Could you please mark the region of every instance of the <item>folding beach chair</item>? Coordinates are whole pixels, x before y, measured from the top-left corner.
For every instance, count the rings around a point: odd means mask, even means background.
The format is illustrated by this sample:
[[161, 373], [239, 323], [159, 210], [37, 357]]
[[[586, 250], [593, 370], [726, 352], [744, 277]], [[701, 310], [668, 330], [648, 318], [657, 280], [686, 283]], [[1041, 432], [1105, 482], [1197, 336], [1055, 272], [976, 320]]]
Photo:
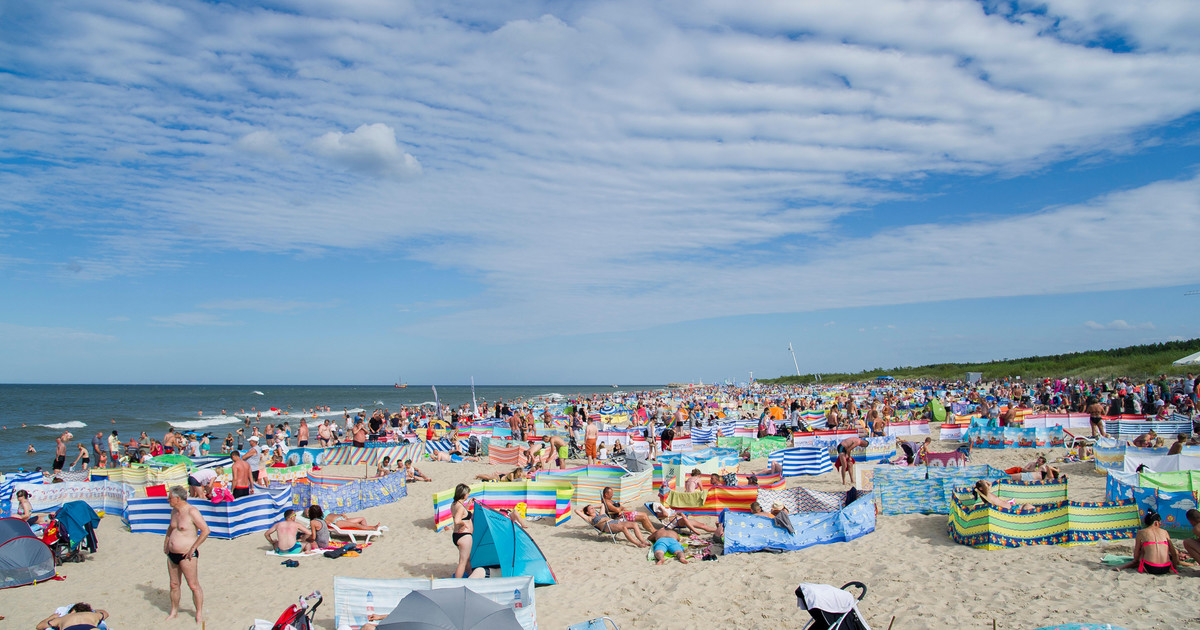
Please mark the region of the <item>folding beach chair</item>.
[[[331, 535], [338, 535], [349, 538], [350, 542], [356, 544], [369, 544], [372, 538], [381, 536], [386, 529], [384, 526], [376, 529], [341, 528], [327, 521]], [[359, 537], [363, 537], [361, 543]]]
[[567, 630], [607, 630], [611, 627], [612, 630], [619, 630], [617, 624], [611, 618], [605, 617], [599, 617], [587, 621], [574, 624], [569, 626]]

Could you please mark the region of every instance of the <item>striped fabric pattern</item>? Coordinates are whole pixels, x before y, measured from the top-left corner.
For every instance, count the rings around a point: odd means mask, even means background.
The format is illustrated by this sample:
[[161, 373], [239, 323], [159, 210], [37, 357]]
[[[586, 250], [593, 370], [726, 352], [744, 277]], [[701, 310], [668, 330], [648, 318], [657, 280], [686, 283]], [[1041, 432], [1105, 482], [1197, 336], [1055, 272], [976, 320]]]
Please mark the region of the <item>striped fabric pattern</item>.
[[648, 470], [635, 473], [628, 473], [622, 468], [614, 466], [586, 466], [567, 470], [545, 471], [537, 475], [537, 480], [569, 483], [572, 487], [574, 500], [583, 504], [598, 504], [601, 500], [601, 494], [605, 488], [613, 488], [613, 501], [624, 504], [636, 504], [652, 492], [654, 471]]
[[[230, 502], [214, 503], [198, 499], [190, 499], [189, 503], [198, 509], [211, 529], [211, 537], [221, 539], [232, 539], [246, 534], [267, 530], [277, 521], [282, 520], [284, 511], [292, 507], [291, 489], [287, 487], [265, 488], [256, 486], [254, 494]], [[125, 521], [133, 532], [165, 535], [170, 521], [171, 509], [167, 498], [151, 497], [129, 499], [126, 505]]]
[[[556, 526], [569, 520], [571, 513], [570, 503], [573, 496], [572, 486], [567, 482], [538, 480], [534, 481], [477, 483], [471, 486], [471, 497], [482, 504], [497, 510], [512, 510], [518, 503], [526, 504], [526, 517], [536, 516], [553, 518]], [[453, 503], [455, 488], [434, 493], [433, 500], [435, 514], [434, 529], [439, 531], [452, 524], [451, 507]]]
[[1188, 435], [1192, 433], [1192, 422], [1185, 416], [1175, 415], [1170, 420], [1160, 421], [1117, 420], [1106, 423], [1106, 429], [1109, 434], [1123, 440], [1131, 440], [1153, 429], [1156, 434], [1169, 439], [1180, 433]]
[[[767, 491], [782, 491], [786, 483], [782, 475], [764, 476], [758, 479], [760, 485], [754, 486], [748, 485], [748, 475], [738, 474], [738, 486], [711, 486], [706, 479], [702, 482], [702, 490], [706, 492], [705, 499], [702, 506], [677, 505], [673, 500], [676, 486], [674, 480], [667, 483], [672, 492], [666, 497], [665, 504], [677, 511], [690, 515], [711, 516], [718, 516], [723, 510], [728, 509], [739, 512], [749, 512], [751, 503], [759, 499], [761, 493]], [[763, 509], [769, 509], [771, 504], [766, 504]]]
[[24, 484], [38, 484], [43, 483], [44, 477], [42, 473], [38, 472], [19, 472], [0, 475], [0, 514], [10, 515], [12, 498], [15, 491], [14, 486], [19, 483]]
[[779, 462], [783, 468], [783, 477], [791, 477], [805, 475], [819, 475], [833, 470], [833, 464], [829, 456], [827, 449], [815, 446], [799, 446], [780, 450], [769, 454], [768, 461], [772, 463]]
[[1066, 481], [1057, 482], [1050, 480], [1041, 481], [1019, 482], [1007, 480], [999, 480], [992, 485], [998, 497], [1009, 499], [1013, 499], [1019, 504], [1045, 505], [1067, 501], [1068, 485]]
[[352, 445], [340, 445], [328, 448], [322, 453], [318, 462], [320, 466], [341, 465], [354, 465], [377, 466], [381, 463], [383, 457], [390, 457], [390, 462], [402, 462], [408, 459], [419, 461], [426, 451], [426, 447], [422, 441], [401, 443], [383, 443], [379, 444], [369, 443], [364, 447], [356, 447]]
[[177, 464], [166, 468], [154, 468], [139, 466], [124, 468], [104, 469], [96, 468], [91, 469], [91, 480], [106, 480], [141, 487], [148, 485], [186, 485], [188, 472], [185, 464]]
[[489, 443], [489, 460], [490, 464], [511, 467], [523, 466], [525, 463], [522, 454], [523, 446], [519, 443], [504, 440], [492, 439]]

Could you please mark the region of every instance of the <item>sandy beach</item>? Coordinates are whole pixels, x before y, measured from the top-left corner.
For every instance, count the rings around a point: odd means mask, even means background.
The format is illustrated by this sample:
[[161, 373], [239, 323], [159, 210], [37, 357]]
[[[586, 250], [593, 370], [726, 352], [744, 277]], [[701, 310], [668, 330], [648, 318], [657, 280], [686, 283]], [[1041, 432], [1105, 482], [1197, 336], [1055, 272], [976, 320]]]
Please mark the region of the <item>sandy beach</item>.
[[[1180, 575], [1157, 577], [1107, 569], [1098, 562], [1105, 553], [1131, 554], [1130, 541], [1072, 547], [1038, 546], [989, 551], [965, 547], [950, 541], [945, 515], [879, 516], [876, 531], [860, 539], [775, 555], [766, 553], [723, 555], [718, 561], [654, 566], [640, 549], [603, 539], [576, 517], [558, 528], [542, 520], [527, 527], [548, 558], [560, 584], [536, 589], [539, 628], [558, 629], [597, 616], [610, 616], [623, 628], [799, 628], [809, 620], [792, 593], [800, 581], [841, 585], [852, 580], [865, 582], [870, 590], [860, 607], [871, 627], [884, 630], [895, 615], [895, 628], [980, 628], [1025, 629], [1072, 621], [1106, 622], [1132, 629], [1200, 627], [1200, 609], [1193, 602], [1200, 573], [1193, 564]], [[333, 630], [333, 579], [334, 575], [382, 578], [449, 577], [456, 558], [449, 531], [434, 533], [431, 494], [499, 468], [480, 463], [426, 463], [421, 467], [435, 481], [410, 485], [405, 499], [361, 513], [391, 529], [357, 559], [302, 558], [298, 568], [281, 567], [279, 558], [264, 555], [269, 546], [258, 533], [231, 540], [208, 540], [201, 548], [200, 576], [206, 595], [207, 629], [246, 629], [256, 617], [273, 620], [299, 596], [317, 588], [327, 597], [317, 616], [318, 627]], [[111, 612], [112, 628], [192, 628], [190, 595], [185, 586], [180, 619], [164, 623], [169, 606], [167, 574], [159, 536], [129, 533], [118, 518], [108, 516], [99, 527], [100, 550], [85, 563], [60, 566], [62, 580], [0, 592], [0, 627], [30, 629], [56, 607], [83, 600]], [[1070, 476], [1072, 500], [1100, 500], [1105, 482], [1090, 463], [1061, 465]], [[1003, 468], [1027, 462], [1037, 450], [975, 451], [971, 462]], [[819, 476], [790, 478], [787, 485], [829, 490], [841, 488], [835, 472]], [[332, 467], [332, 474], [362, 474], [362, 468]], [[763, 459], [741, 468], [763, 468]], [[1064, 455], [1063, 449], [1052, 449], [1051, 459]]]

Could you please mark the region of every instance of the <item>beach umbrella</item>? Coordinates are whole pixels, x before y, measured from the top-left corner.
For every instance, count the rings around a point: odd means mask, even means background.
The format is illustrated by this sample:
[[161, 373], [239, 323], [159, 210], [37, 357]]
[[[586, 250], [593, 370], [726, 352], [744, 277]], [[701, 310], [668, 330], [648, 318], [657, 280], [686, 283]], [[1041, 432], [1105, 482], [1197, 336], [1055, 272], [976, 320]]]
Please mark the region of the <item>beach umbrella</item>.
[[413, 591], [404, 597], [384, 620], [377, 624], [377, 630], [523, 630], [512, 609], [501, 605], [465, 587]]

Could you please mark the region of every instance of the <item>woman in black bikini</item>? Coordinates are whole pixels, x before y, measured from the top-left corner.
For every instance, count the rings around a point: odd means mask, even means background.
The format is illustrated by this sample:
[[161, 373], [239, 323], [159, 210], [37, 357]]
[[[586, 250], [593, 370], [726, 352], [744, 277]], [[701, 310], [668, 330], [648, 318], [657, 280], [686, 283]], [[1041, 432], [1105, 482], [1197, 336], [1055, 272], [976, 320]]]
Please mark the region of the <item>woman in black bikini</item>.
[[459, 551], [459, 560], [453, 577], [458, 578], [466, 577], [469, 571], [470, 556], [472, 548], [473, 516], [472, 509], [466, 505], [471, 491], [468, 485], [459, 483], [456, 487], [454, 498], [455, 499], [451, 507], [451, 515], [453, 519], [453, 528], [452, 541]]

